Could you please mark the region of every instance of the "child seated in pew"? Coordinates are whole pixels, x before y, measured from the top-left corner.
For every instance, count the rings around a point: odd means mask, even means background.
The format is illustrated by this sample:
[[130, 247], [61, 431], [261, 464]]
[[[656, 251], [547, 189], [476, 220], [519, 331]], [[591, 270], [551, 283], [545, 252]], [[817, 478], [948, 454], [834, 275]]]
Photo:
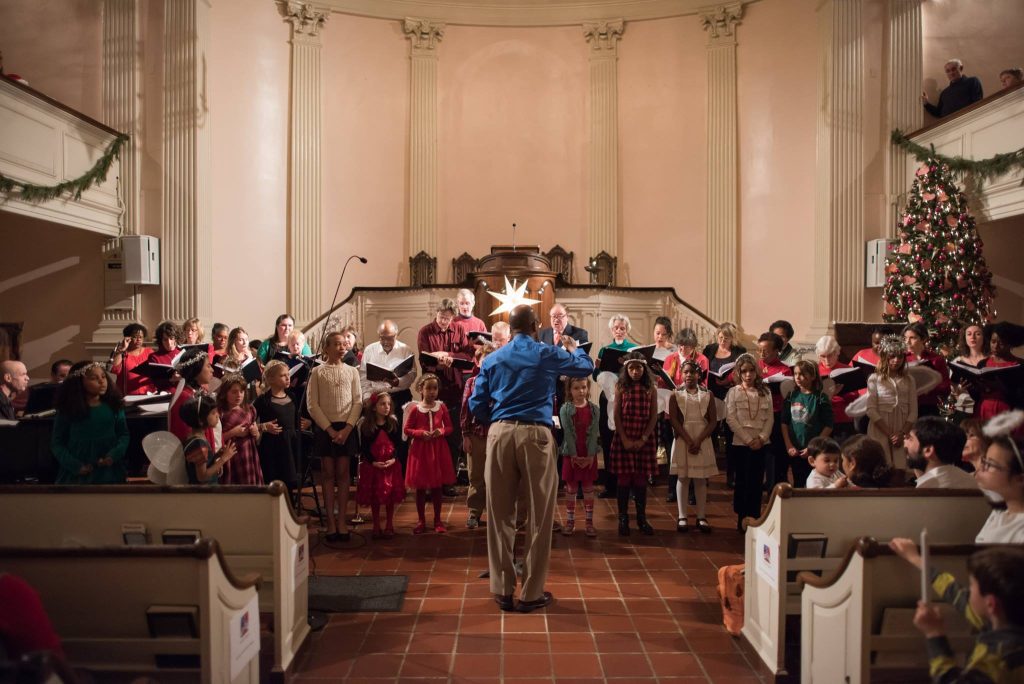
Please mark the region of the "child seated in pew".
[[979, 460], [979, 470], [975, 475], [979, 487], [987, 494], [990, 501], [995, 500], [994, 509], [976, 539], [976, 543], [1009, 543], [1024, 544], [1024, 460], [1022, 456], [1024, 442], [1018, 435], [1021, 427], [1024, 423], [1024, 411], [1011, 411], [992, 418], [985, 428], [985, 434], [991, 441], [984, 456]]
[[[812, 469], [806, 480], [807, 489], [834, 488], [845, 486], [847, 477], [838, 472], [838, 468], [842, 453], [839, 444], [831, 438], [819, 436], [810, 440], [806, 448], [808, 463]], [[840, 480], [844, 481], [842, 485], [837, 484]]]
[[180, 420], [192, 430], [182, 444], [186, 463], [186, 470], [190, 484], [217, 484], [225, 463], [229, 462], [235, 455], [236, 449], [233, 443], [229, 441], [215, 454], [207, 438], [207, 431], [215, 427], [219, 422], [219, 412], [215, 400], [206, 394], [198, 394], [181, 405], [179, 413]]
[[[941, 684], [960, 682], [979, 684], [1011, 683], [1024, 681], [1024, 575], [1020, 570], [1024, 565], [1024, 548], [1004, 546], [988, 548], [976, 552], [968, 559], [969, 589], [960, 586], [952, 575], [931, 569], [931, 583], [936, 594], [959, 611], [972, 626], [981, 632], [963, 670], [959, 668], [945, 633], [944, 621], [937, 607], [931, 603], [919, 602], [914, 619], [915, 626], [926, 636], [932, 681]], [[920, 568], [923, 563], [913, 540], [898, 538], [890, 541], [890, 547], [898, 555]]]
[[845, 479], [836, 480], [836, 488], [848, 487], [856, 489], [888, 487], [894, 485], [894, 475], [888, 464], [888, 458], [882, 445], [877, 441], [865, 435], [856, 435], [842, 444], [842, 463]]

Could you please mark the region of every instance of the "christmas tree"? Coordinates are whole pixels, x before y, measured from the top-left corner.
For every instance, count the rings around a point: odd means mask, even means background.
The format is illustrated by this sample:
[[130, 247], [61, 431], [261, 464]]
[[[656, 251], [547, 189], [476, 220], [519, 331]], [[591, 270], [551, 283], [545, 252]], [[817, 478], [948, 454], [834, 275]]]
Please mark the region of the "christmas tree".
[[970, 215], [966, 198], [955, 183], [948, 167], [930, 158], [917, 169], [906, 207], [898, 223], [899, 243], [890, 247], [886, 260], [886, 282], [884, 290], [884, 318], [887, 322], [922, 321], [928, 326], [932, 349], [955, 349], [960, 330], [968, 324], [983, 324], [991, 319], [994, 290], [991, 284], [992, 275], [985, 262], [982, 242], [976, 230], [974, 218]]

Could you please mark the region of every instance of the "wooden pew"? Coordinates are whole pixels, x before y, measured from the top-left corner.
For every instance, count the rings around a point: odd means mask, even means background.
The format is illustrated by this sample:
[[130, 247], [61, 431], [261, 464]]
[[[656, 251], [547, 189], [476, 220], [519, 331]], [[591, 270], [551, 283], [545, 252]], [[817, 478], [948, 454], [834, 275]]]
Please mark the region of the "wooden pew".
[[273, 614], [274, 644], [273, 674], [284, 677], [308, 634], [308, 576], [309, 544], [305, 519], [297, 517], [290, 504], [287, 490], [281, 482], [274, 482], [267, 487], [234, 486], [228, 487], [129, 485], [75, 486], [0, 486], [0, 546], [110, 546], [123, 544], [122, 525], [132, 523], [144, 524], [151, 544], [162, 544], [162, 533], [167, 530], [196, 530], [202, 536], [217, 539], [233, 572], [257, 572], [264, 578], [260, 591], [260, 611]]
[[[923, 521], [927, 521], [930, 541], [937, 544], [955, 544], [972, 543], [990, 513], [990, 508], [980, 490], [955, 490], [898, 488], [863, 490], [796, 489], [788, 484], [779, 484], [774, 489], [764, 513], [760, 519], [746, 518], [744, 621], [742, 632], [772, 674], [785, 676], [786, 616], [800, 614], [800, 591], [795, 575], [799, 571], [831, 572], [839, 566], [847, 549], [862, 535], [883, 538], [919, 536]], [[822, 533], [828, 537], [826, 556], [822, 558], [787, 558], [790, 534]], [[766, 561], [766, 545], [768, 555], [773, 562]]]
[[[204, 539], [190, 546], [158, 546], [72, 548], [0, 547], [0, 571], [20, 576], [38, 592], [62, 644], [70, 665], [93, 673], [97, 681], [128, 681], [137, 675], [148, 675], [167, 683], [200, 681], [206, 684], [257, 684], [259, 680], [259, 619], [256, 605], [259, 576], [238, 579], [227, 566], [216, 540]], [[188, 635], [164, 637], [151, 635], [148, 612], [156, 606], [177, 607], [193, 615], [195, 631]], [[232, 657], [239, 661], [233, 669]]]
[[[929, 681], [925, 639], [912, 625], [910, 619], [920, 597], [920, 571], [894, 554], [885, 543], [866, 536], [851, 545], [841, 564], [831, 576], [821, 577], [811, 573], [800, 573], [797, 580], [804, 585], [801, 596], [801, 682], [848, 682], [852, 684], [869, 684], [873, 681]], [[953, 574], [963, 586], [968, 586], [967, 559], [974, 552], [985, 547], [972, 544], [957, 545], [929, 544], [930, 563], [934, 568]], [[970, 651], [975, 640], [965, 619], [947, 606], [947, 634], [957, 655], [961, 656]], [[901, 629], [889, 630], [895, 613], [902, 613]], [[929, 586], [930, 601], [939, 601]]]

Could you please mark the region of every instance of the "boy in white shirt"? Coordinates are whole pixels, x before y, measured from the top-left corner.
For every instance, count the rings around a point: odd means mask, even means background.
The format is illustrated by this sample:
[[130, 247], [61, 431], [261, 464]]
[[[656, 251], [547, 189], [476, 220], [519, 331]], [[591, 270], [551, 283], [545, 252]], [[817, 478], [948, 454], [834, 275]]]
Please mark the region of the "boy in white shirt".
[[838, 468], [841, 456], [841, 450], [839, 444], [831, 438], [818, 436], [812, 439], [807, 445], [808, 461], [813, 469], [807, 478], [806, 485], [807, 489], [830, 488], [836, 488], [841, 480], [845, 485], [845, 477], [839, 473]]

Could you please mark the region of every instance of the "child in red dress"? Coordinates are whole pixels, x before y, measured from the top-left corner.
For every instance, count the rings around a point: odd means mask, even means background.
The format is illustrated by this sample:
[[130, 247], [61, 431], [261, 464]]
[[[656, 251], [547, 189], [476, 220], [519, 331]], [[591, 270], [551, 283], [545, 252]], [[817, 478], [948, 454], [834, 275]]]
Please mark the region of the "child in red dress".
[[452, 422], [445, 404], [438, 401], [439, 381], [436, 375], [428, 373], [421, 376], [415, 385], [422, 399], [408, 411], [403, 433], [411, 439], [407, 462], [406, 487], [416, 490], [416, 499], [419, 522], [414, 529], [413, 534], [421, 534], [426, 530], [425, 515], [426, 493], [430, 491], [434, 512], [434, 527], [436, 532], [443, 533], [447, 531], [441, 519], [442, 486], [454, 484], [456, 478], [446, 438], [453, 430]]
[[[356, 499], [359, 505], [371, 507], [373, 526], [372, 538], [390, 538], [394, 536], [393, 517], [395, 504], [403, 500], [406, 493], [398, 456], [402, 443], [398, 422], [393, 413], [393, 401], [388, 393], [371, 394], [367, 401], [366, 410], [359, 426], [360, 450], [359, 478]], [[380, 522], [380, 505], [386, 506], [386, 527], [382, 532]]]
[[246, 400], [247, 381], [241, 375], [233, 374], [225, 377], [218, 389], [217, 402], [221, 417], [222, 433], [222, 440], [225, 445], [233, 444], [237, 452], [232, 460], [225, 463], [220, 480], [221, 484], [246, 485], [263, 485], [264, 483], [257, 446], [257, 439], [260, 435], [257, 416], [254, 408]]
[[566, 395], [568, 399], [559, 410], [559, 420], [565, 435], [560, 449], [563, 456], [561, 477], [566, 482], [566, 523], [562, 529], [564, 535], [569, 536], [574, 533], [577, 488], [582, 488], [586, 522], [585, 534], [589, 537], [597, 537], [593, 523], [594, 501], [594, 482], [598, 474], [597, 455], [599, 444], [598, 407], [588, 400], [590, 392], [590, 379], [585, 377], [566, 380]]
[[637, 528], [645, 535], [653, 535], [654, 531], [646, 519], [647, 478], [657, 473], [656, 443], [653, 437], [658, 415], [656, 388], [645, 358], [638, 352], [631, 352], [626, 358], [617, 383], [614, 411], [615, 432], [611, 443], [609, 470], [616, 474], [618, 483], [617, 494], [619, 521], [618, 533], [622, 536], [629, 536], [628, 507], [631, 490], [635, 500]]

